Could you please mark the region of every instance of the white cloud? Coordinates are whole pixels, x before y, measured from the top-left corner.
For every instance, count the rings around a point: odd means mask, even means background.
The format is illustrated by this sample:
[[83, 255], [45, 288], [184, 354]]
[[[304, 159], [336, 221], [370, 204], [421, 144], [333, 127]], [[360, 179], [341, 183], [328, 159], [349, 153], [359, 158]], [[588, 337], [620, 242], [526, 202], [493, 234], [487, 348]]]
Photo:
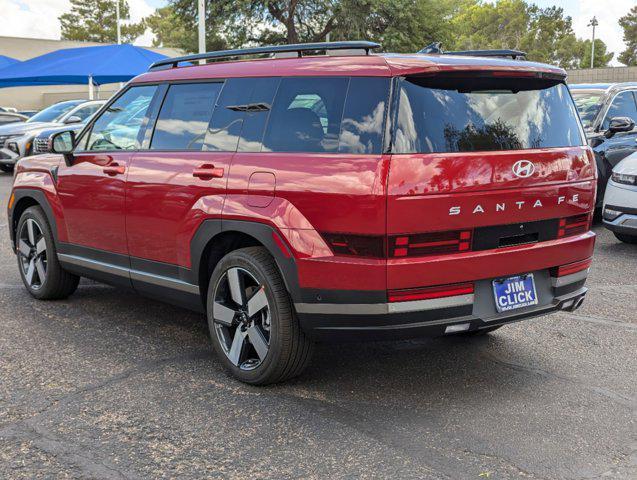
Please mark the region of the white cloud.
[[623, 41], [623, 31], [618, 22], [619, 18], [625, 15], [635, 4], [635, 0], [614, 0], [602, 2], [599, 0], [579, 0], [579, 11], [577, 15], [573, 15], [573, 24], [574, 30], [577, 36], [584, 39], [590, 39], [592, 34], [592, 27], [587, 26], [591, 19], [595, 16], [600, 24], [596, 27], [596, 38], [600, 38], [606, 43], [608, 50], [616, 53], [612, 62], [613, 65], [621, 65], [617, 60], [618, 56], [626, 47]]
[[[2, 28], [0, 35], [33, 38], [59, 39], [61, 32], [58, 17], [71, 9], [70, 0], [0, 0], [0, 12], [2, 12]], [[128, 0], [130, 11], [130, 22], [137, 22], [154, 12], [155, 8], [145, 0]], [[135, 43], [139, 45], [150, 45], [153, 38], [151, 31], [147, 31]]]

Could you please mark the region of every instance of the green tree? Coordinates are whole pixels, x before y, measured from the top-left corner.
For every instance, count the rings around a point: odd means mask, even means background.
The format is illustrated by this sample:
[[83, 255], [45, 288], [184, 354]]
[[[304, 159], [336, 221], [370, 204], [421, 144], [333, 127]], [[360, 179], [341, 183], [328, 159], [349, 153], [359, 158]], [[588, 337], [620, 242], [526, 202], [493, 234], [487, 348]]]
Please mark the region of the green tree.
[[178, 16], [171, 5], [158, 9], [151, 15], [144, 19], [145, 26], [150, 29], [154, 34], [153, 47], [173, 47], [183, 49], [189, 51], [193, 51], [193, 46], [197, 44], [197, 30], [192, 28], [187, 28], [182, 17]]
[[[614, 56], [614, 52], [607, 52], [607, 45], [600, 39], [595, 39], [595, 55], [593, 64], [594, 68], [607, 67]], [[590, 68], [591, 60], [591, 40], [586, 40], [584, 41], [580, 41], [580, 59], [579, 68]]]
[[[71, 0], [71, 10], [59, 17], [61, 25], [61, 38], [64, 40], [89, 41], [107, 43], [113, 43], [117, 42], [116, 17], [116, 3], [112, 0]], [[121, 38], [123, 43], [131, 43], [145, 31], [145, 25], [141, 22], [136, 24], [121, 24]], [[126, 0], [120, 0], [120, 20], [129, 20], [129, 6]]]
[[[241, 0], [206, 0], [207, 49], [238, 47], [253, 44], [271, 44], [366, 39], [381, 42], [385, 50], [410, 52], [416, 51], [433, 41], [451, 42], [453, 37], [451, 19], [463, 5], [474, 4], [476, 0], [279, 0], [266, 1]], [[147, 19], [147, 23], [162, 45], [183, 48], [189, 51], [196, 51], [197, 11], [196, 2], [189, 0], [171, 0], [168, 6]], [[183, 24], [186, 33], [180, 37], [173, 32], [181, 29]]]
[[626, 44], [627, 48], [619, 55], [618, 60], [625, 65], [630, 66], [637, 66], [637, 6], [634, 6], [627, 14], [619, 19], [619, 24], [623, 30], [623, 39]]
[[564, 68], [575, 68], [579, 63], [579, 41], [573, 32], [571, 16], [564, 16], [563, 8], [555, 7], [550, 7], [542, 9], [530, 4], [528, 8], [529, 18], [529, 26], [521, 42], [521, 49], [528, 53], [528, 58], [536, 61], [558, 65]]

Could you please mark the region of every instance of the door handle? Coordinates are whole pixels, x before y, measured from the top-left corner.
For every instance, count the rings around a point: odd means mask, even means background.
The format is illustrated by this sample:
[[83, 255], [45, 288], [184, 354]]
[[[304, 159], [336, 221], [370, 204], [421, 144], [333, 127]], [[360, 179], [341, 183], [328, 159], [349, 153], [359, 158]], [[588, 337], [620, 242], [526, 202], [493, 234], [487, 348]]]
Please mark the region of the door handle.
[[222, 178], [224, 175], [224, 168], [217, 168], [212, 165], [202, 165], [201, 167], [197, 168], [193, 172], [193, 176], [201, 179], [208, 180], [214, 178]]
[[125, 166], [119, 164], [115, 162], [107, 166], [103, 167], [103, 172], [108, 175], [110, 176], [114, 176], [120, 174], [124, 174], [125, 172]]

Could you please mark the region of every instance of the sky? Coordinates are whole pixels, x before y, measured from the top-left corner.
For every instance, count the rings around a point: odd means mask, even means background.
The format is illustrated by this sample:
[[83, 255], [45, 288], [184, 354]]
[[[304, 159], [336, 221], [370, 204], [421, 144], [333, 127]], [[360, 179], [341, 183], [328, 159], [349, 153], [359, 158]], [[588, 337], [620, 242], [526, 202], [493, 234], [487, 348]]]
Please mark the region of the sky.
[[[625, 49], [622, 37], [622, 30], [617, 21], [635, 5], [635, 0], [535, 0], [531, 2], [541, 7], [556, 5], [562, 7], [567, 15], [572, 16], [575, 34], [581, 38], [591, 38], [592, 29], [586, 26], [594, 14], [600, 23], [596, 30], [596, 37], [601, 39], [607, 44], [609, 51], [615, 52], [615, 58]], [[0, 0], [0, 11], [2, 15], [3, 25], [0, 35], [9, 36], [56, 39], [60, 38], [60, 25], [57, 19], [60, 15], [70, 9], [70, 0]], [[128, 0], [132, 21], [137, 21], [150, 14], [157, 8], [167, 4], [166, 0]], [[151, 32], [147, 32], [134, 43], [141, 45], [150, 45], [153, 38]], [[619, 65], [615, 59], [611, 64]]]

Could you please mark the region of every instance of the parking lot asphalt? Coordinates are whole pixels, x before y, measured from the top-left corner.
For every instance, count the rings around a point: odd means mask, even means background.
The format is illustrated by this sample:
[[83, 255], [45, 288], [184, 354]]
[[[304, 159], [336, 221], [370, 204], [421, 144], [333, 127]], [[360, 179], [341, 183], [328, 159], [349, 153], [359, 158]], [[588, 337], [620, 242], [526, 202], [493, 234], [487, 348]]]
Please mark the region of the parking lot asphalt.
[[622, 244], [601, 227], [597, 227], [598, 241], [585, 305], [575, 313], [560, 313], [510, 325], [480, 339], [440, 338], [396, 342], [321, 344], [304, 376], [288, 383], [264, 388], [245, 386], [226, 375], [212, 353], [203, 316], [86, 280], [66, 301], [44, 302], [33, 300], [22, 286], [10, 244], [5, 213], [11, 182], [9, 174], [0, 177], [0, 478], [273, 478], [564, 479], [637, 479], [636, 387], [637, 383], [637, 246]]

